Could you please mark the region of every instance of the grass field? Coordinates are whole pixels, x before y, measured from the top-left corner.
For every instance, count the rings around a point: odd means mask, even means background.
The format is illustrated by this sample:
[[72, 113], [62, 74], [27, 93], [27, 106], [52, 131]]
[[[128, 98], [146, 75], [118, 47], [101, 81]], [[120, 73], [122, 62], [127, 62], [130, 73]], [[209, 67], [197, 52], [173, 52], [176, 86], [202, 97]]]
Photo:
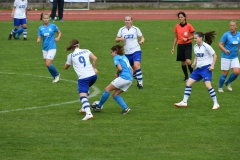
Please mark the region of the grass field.
[[[230, 92], [224, 87], [225, 93], [216, 93], [221, 108], [217, 110], [212, 110], [213, 103], [202, 81], [193, 86], [192, 94], [188, 102], [188, 109], [176, 108], [173, 104], [182, 100], [185, 85], [183, 81], [183, 74], [180, 67], [180, 63], [175, 61], [176, 54], [170, 54], [174, 35], [173, 28], [178, 21], [167, 20], [143, 21], [133, 21], [141, 30], [146, 40], [142, 48], [142, 68], [144, 79], [144, 90], [138, 90], [135, 81], [128, 91], [121, 95], [132, 110], [126, 115], [121, 115], [121, 109], [111, 96], [104, 106], [104, 110], [100, 113], [94, 113], [94, 119], [89, 121], [82, 121], [83, 115], [77, 113], [81, 105], [78, 100], [77, 85], [77, 76], [71, 67], [68, 71], [63, 69], [66, 59], [65, 47], [69, 45], [70, 40], [74, 38], [79, 40], [82, 48], [86, 48], [92, 51], [98, 58], [98, 67], [99, 72], [98, 79], [91, 91], [90, 103], [100, 99], [103, 90], [114, 78], [115, 69], [110, 54], [110, 49], [115, 43], [115, 39], [118, 29], [124, 25], [124, 21], [73, 21], [55, 22], [62, 32], [62, 36], [57, 45], [57, 54], [53, 63], [61, 74], [61, 80], [54, 85], [42, 59], [41, 44], [36, 43], [38, 26], [43, 23], [39, 21], [28, 21], [28, 41], [7, 40], [8, 35], [13, 27], [12, 21], [1, 21], [0, 83], [1, 87], [0, 106], [0, 160], [30, 160], [37, 159], [41, 160], [60, 159], [73, 160], [77, 159], [92, 160], [103, 160], [107, 159], [116, 160], [150, 160], [154, 159], [173, 160], [194, 160], [199, 159], [210, 160], [238, 160], [240, 156], [240, 116], [239, 104], [240, 86], [238, 78], [232, 85], [234, 92]], [[212, 45], [218, 56], [217, 63], [214, 70], [212, 84], [217, 92], [218, 80], [221, 74], [220, 67], [220, 50], [217, 46], [221, 35], [228, 30], [229, 20], [191, 20], [190, 23], [194, 26], [196, 31], [207, 31], [216, 30], [217, 34], [216, 39]]]

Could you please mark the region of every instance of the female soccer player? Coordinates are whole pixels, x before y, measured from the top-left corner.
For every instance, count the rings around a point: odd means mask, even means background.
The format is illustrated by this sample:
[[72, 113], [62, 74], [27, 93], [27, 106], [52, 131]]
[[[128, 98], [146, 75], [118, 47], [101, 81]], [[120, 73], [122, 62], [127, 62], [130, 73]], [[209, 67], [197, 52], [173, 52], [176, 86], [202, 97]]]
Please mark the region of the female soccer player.
[[[216, 93], [215, 92], [212, 86], [211, 87], [212, 73], [217, 57], [214, 50], [213, 49], [210, 45], [211, 45], [213, 38], [214, 40], [215, 31], [210, 31], [212, 32], [207, 32], [204, 34], [201, 32], [196, 32], [194, 36], [194, 40], [196, 43], [196, 45], [194, 45], [194, 49], [195, 57], [192, 66], [193, 68], [196, 64], [196, 68], [191, 74], [189, 79], [186, 83], [186, 87], [184, 92], [184, 96], [182, 101], [174, 104], [176, 107], [187, 107], [187, 101], [190, 95], [192, 90], [192, 85], [197, 81], [201, 81], [199, 80], [203, 79], [206, 87], [214, 103], [212, 110], [213, 109], [217, 109], [220, 107], [217, 101]], [[205, 42], [203, 42], [204, 37], [205, 35]]]
[[[74, 39], [70, 42], [70, 46], [66, 48], [67, 51], [72, 50], [73, 52], [67, 56], [67, 60], [64, 69], [68, 69], [72, 64], [75, 71], [78, 76], [78, 90], [80, 98], [81, 104], [82, 102], [82, 108], [78, 111], [81, 113], [86, 113], [86, 116], [81, 120], [86, 120], [93, 119], [93, 116], [90, 109], [90, 104], [88, 98], [88, 92], [90, 87], [95, 83], [97, 79], [97, 75], [98, 71], [96, 67], [97, 63], [97, 57], [90, 51], [86, 49], [80, 49], [79, 46], [80, 46], [78, 40]], [[93, 64], [91, 64], [89, 58], [93, 59]]]
[[188, 66], [188, 70], [190, 71], [190, 75], [193, 71], [193, 68], [191, 67], [192, 49], [192, 45], [191, 40], [193, 39], [194, 31], [195, 33], [193, 26], [189, 23], [186, 22], [186, 14], [183, 12], [179, 12], [177, 15], [180, 22], [180, 23], [176, 25], [174, 29], [175, 35], [171, 52], [173, 55], [174, 51], [175, 45], [178, 44], [177, 49], [177, 61], [181, 61], [181, 64], [184, 75], [185, 76], [184, 81], [187, 81], [188, 79], [188, 73], [186, 63]]
[[[125, 18], [125, 26], [119, 29], [117, 36], [115, 40], [116, 42], [120, 42], [120, 41], [124, 42], [124, 46], [125, 54], [129, 61], [131, 66], [133, 67], [134, 73], [134, 78], [138, 81], [137, 86], [139, 89], [143, 89], [143, 77], [142, 72], [140, 67], [141, 59], [141, 54], [142, 54], [141, 50], [140, 45], [144, 43], [145, 40], [139, 28], [135, 26], [133, 26], [133, 20], [132, 16], [128, 15]], [[140, 38], [140, 40], [138, 43], [138, 38]]]
[[[43, 56], [46, 66], [48, 69], [53, 78], [54, 78], [52, 82], [55, 83], [59, 81], [60, 75], [60, 74], [56, 69], [52, 63], [53, 60], [56, 54], [56, 45], [55, 41], [57, 42], [59, 41], [61, 36], [61, 32], [55, 24], [51, 24], [49, 23], [50, 17], [50, 15], [46, 13], [44, 13], [43, 16], [43, 25], [41, 25], [38, 29], [38, 34], [37, 43], [40, 43], [42, 37], [43, 39], [42, 48]], [[55, 32], [57, 32], [58, 35], [55, 39]]]
[[123, 46], [118, 44], [118, 45], [113, 46], [111, 49], [111, 54], [113, 58], [114, 64], [117, 68], [117, 70], [115, 74], [116, 79], [111, 82], [105, 89], [104, 93], [103, 93], [101, 98], [99, 104], [93, 105], [92, 106], [93, 109], [98, 112], [101, 111], [101, 107], [105, 102], [108, 98], [110, 94], [110, 92], [114, 90], [113, 97], [114, 99], [122, 108], [123, 109], [121, 113], [123, 114], [127, 114], [130, 110], [130, 109], [126, 104], [122, 98], [120, 96], [121, 93], [126, 92], [132, 83], [133, 77], [132, 78], [133, 71], [127, 58], [124, 54], [123, 47]]
[[26, 21], [27, 23], [26, 17], [27, 19], [27, 11], [28, 1], [26, 0], [15, 0], [14, 3], [14, 5], [12, 11], [12, 15], [11, 15], [14, 19], [14, 26], [16, 27], [14, 27], [9, 35], [8, 40], [11, 40], [12, 36], [15, 38], [15, 37], [16, 32], [21, 24], [23, 27], [23, 32], [24, 40], [27, 40], [27, 25]]
[[[219, 43], [219, 47], [222, 51], [221, 58], [221, 66], [222, 74], [219, 79], [219, 84], [218, 91], [220, 92], [224, 92], [222, 88], [224, 83], [225, 82], [225, 85], [226, 85], [228, 90], [231, 91], [232, 91], [231, 83], [237, 78], [240, 72], [240, 68], [238, 56], [238, 53], [240, 53], [240, 32], [236, 31], [237, 27], [237, 22], [235, 21], [231, 21], [230, 24], [230, 31], [224, 33]], [[228, 75], [230, 67], [231, 69], [232, 67], [233, 72], [230, 76], [226, 82], [225, 81]]]

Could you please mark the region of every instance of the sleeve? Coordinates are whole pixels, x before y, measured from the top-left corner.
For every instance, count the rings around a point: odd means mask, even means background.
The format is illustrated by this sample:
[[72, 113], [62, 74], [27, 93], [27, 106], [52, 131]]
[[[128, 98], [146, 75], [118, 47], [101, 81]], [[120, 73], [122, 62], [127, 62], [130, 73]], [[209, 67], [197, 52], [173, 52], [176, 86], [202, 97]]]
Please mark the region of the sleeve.
[[116, 66], [121, 63], [119, 61], [116, 55], [114, 58], [114, 65]]
[[12, 5], [16, 7], [17, 5], [17, 4], [16, 0], [14, 1], [14, 5]]
[[227, 33], [223, 34], [223, 35], [220, 40], [221, 42], [225, 43], [227, 40]]
[[72, 65], [72, 53], [68, 55], [67, 59], [66, 64], [71, 65]]
[[142, 36], [142, 33], [138, 27], [137, 29], [137, 35], [138, 37]]
[[175, 25], [174, 30], [175, 33], [177, 33], [177, 25]]
[[54, 24], [54, 31], [57, 32], [58, 32], [59, 28]]
[[207, 50], [210, 55], [213, 55], [215, 52], [213, 48], [209, 45], [208, 44]]
[[190, 33], [196, 32], [195, 31], [195, 30], [191, 24], [190, 23], [189, 28]]
[[39, 26], [38, 30], [38, 34], [36, 35], [41, 36], [41, 31]]
[[118, 37], [122, 37], [122, 32], [121, 34], [122, 29], [120, 28], [117, 34]]

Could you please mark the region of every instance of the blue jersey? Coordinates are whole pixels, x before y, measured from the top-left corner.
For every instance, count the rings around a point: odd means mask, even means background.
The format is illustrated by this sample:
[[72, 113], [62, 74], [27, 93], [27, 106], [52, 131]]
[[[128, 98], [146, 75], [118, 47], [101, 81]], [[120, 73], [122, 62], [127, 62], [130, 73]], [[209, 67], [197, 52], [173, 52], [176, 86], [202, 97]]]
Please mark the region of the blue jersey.
[[238, 57], [238, 45], [240, 45], [240, 32], [236, 32], [236, 34], [234, 35], [229, 31], [225, 33], [224, 33], [220, 41], [224, 43], [225, 50], [226, 49], [230, 51], [229, 55], [228, 53], [227, 55], [226, 53], [222, 51], [222, 53], [221, 57], [224, 58], [229, 59], [233, 59]]
[[120, 55], [116, 55], [113, 60], [114, 60], [114, 63], [116, 67], [119, 63], [121, 65], [122, 69], [123, 70], [119, 73], [119, 77], [123, 78], [123, 79], [132, 81], [133, 79], [132, 75], [132, 71], [129, 61], [125, 55], [121, 56]]
[[43, 38], [42, 49], [45, 50], [56, 49], [55, 36], [55, 32], [58, 32], [59, 29], [58, 28], [55, 24], [48, 24], [48, 26], [41, 25], [38, 30], [38, 36], [41, 36]]

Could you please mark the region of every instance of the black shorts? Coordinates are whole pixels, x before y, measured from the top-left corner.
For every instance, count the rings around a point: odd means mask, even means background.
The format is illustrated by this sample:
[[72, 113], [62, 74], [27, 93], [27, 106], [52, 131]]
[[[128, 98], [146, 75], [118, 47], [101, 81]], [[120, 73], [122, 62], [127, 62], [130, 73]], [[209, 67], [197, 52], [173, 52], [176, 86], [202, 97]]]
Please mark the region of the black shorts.
[[186, 44], [178, 44], [177, 49], [177, 61], [186, 61], [186, 59], [191, 59], [192, 57], [192, 43], [188, 43]]

